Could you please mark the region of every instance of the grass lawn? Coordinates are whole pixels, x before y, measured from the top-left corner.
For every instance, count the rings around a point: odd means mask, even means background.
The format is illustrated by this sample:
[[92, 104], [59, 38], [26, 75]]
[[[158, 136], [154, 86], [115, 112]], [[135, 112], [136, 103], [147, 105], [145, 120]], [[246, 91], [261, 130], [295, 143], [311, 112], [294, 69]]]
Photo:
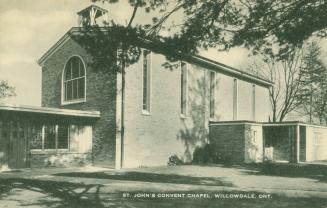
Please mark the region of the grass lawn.
[[[289, 195], [283, 190], [283, 186], [276, 192], [272, 193], [265, 191], [251, 191], [239, 186], [240, 181], [249, 179], [256, 179], [258, 184], [266, 180], [290, 181], [289, 187], [304, 180], [308, 180], [313, 184], [321, 185], [320, 193], [327, 193], [324, 188], [326, 184], [325, 166], [320, 167], [316, 166], [282, 165], [272, 164], [270, 165], [259, 165], [236, 167], [183, 166], [175, 167], [150, 168], [122, 171], [100, 171], [94, 172], [72, 171], [56, 173], [50, 170], [44, 175], [31, 172], [27, 174], [21, 173], [14, 173], [0, 176], [0, 207], [12, 208], [17, 207], [42, 207], [59, 208], [74, 207], [78, 208], [109, 207], [208, 207], [267, 207], [276, 208], [281, 207], [288, 208], [327, 207], [327, 198], [312, 194], [310, 197], [302, 195]], [[313, 189], [306, 192], [314, 192], [318, 190]]]

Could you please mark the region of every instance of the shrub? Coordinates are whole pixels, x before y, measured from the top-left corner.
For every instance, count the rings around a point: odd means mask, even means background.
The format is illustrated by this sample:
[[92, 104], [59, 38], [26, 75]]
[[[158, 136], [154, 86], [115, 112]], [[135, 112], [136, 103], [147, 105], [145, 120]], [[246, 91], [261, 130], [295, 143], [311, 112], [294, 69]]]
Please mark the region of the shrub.
[[207, 144], [201, 147], [198, 147], [194, 150], [192, 163], [199, 164], [217, 163], [220, 163], [221, 161], [221, 157], [220, 159], [217, 153], [216, 153], [214, 149], [210, 144]]
[[169, 160], [167, 164], [169, 166], [173, 166], [180, 165], [184, 164], [183, 160], [182, 160], [175, 154], [171, 156], [170, 155]]

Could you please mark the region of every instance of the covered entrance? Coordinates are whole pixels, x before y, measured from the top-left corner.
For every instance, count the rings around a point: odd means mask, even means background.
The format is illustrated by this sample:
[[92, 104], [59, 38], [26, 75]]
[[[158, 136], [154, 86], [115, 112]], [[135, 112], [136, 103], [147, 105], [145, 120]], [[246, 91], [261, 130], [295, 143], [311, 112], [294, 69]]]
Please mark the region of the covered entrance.
[[322, 161], [327, 160], [327, 126], [322, 126], [309, 124], [298, 122], [284, 122], [282, 123], [269, 123], [263, 124], [264, 150], [265, 148], [265, 159], [268, 160], [280, 162], [301, 162]]

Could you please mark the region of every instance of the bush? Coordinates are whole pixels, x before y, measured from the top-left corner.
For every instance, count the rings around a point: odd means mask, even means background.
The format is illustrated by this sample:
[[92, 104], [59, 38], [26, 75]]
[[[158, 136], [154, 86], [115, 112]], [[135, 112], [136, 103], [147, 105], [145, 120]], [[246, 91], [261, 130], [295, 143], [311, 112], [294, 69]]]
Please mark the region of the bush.
[[201, 164], [216, 163], [220, 163], [221, 161], [221, 160], [218, 155], [215, 151], [213, 147], [209, 144], [207, 144], [202, 147], [197, 147], [194, 152], [193, 154], [193, 158], [192, 163], [197, 164]]
[[173, 166], [180, 165], [184, 164], [183, 160], [182, 160], [175, 154], [171, 156], [170, 155], [169, 160], [167, 164], [169, 166]]

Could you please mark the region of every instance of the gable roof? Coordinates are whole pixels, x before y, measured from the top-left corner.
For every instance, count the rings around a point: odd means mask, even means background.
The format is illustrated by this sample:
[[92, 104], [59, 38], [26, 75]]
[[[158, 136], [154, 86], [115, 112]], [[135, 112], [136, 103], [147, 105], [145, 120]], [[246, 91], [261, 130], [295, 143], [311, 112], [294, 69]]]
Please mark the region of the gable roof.
[[[189, 61], [200, 65], [209, 67], [209, 68], [223, 72], [233, 76], [239, 77], [243, 79], [251, 81], [257, 84], [259, 84], [268, 87], [272, 86], [274, 83], [270, 81], [245, 71], [238, 69], [232, 67], [213, 60], [199, 55], [192, 55], [190, 56], [184, 57]], [[44, 62], [61, 47], [71, 38], [70, 34], [75, 34], [81, 31], [81, 27], [73, 27], [51, 47], [50, 48], [37, 62], [40, 66], [43, 66]], [[149, 43], [152, 41], [146, 40], [141, 40]]]

